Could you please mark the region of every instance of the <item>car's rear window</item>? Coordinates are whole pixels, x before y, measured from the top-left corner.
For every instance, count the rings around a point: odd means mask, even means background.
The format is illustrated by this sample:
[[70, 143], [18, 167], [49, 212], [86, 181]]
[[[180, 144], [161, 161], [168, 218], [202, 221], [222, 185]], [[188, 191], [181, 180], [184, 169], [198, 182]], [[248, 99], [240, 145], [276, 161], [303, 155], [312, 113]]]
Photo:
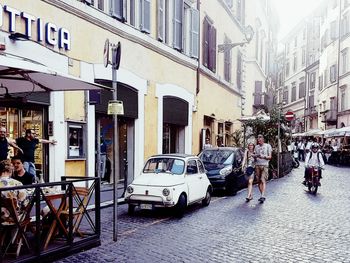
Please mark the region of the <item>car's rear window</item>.
[[143, 170], [143, 173], [168, 173], [178, 175], [183, 174], [185, 165], [185, 163], [183, 160], [174, 158], [152, 158], [147, 161]]
[[234, 156], [234, 152], [231, 150], [224, 150], [218, 149], [216, 150], [205, 150], [201, 153], [199, 157], [203, 162], [205, 164], [209, 163], [214, 164], [232, 164]]

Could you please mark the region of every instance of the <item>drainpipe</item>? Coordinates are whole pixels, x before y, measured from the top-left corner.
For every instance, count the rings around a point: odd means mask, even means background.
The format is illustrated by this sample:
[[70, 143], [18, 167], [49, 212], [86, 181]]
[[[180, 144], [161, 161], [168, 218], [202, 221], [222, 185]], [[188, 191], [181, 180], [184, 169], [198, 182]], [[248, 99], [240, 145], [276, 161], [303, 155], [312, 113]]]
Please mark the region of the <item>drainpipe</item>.
[[[310, 91], [309, 82], [309, 77], [308, 70], [309, 62], [307, 54], [308, 54], [309, 40], [309, 35], [308, 28], [309, 30], [308, 20], [306, 23], [306, 36], [305, 55], [305, 87], [304, 106], [304, 132], [308, 131], [307, 130], [306, 113], [305, 115], [306, 111], [307, 108], [310, 114], [310, 110], [308, 107], [309, 103], [307, 103], [307, 96], [309, 99], [309, 89]], [[316, 83], [316, 79], [315, 77], [315, 81]]]
[[[200, 66], [201, 46], [201, 23], [200, 4], [200, 0], [197, 0], [197, 8], [199, 15], [199, 22], [198, 41], [198, 57], [196, 73], [196, 90], [195, 103], [197, 107], [197, 96], [200, 91]], [[202, 141], [201, 145], [199, 145], [199, 151], [201, 151], [202, 150], [205, 143], [205, 138], [202, 138]], [[199, 113], [197, 116], [197, 121], [199, 117]], [[203, 130], [203, 128], [200, 129]], [[201, 141], [200, 139], [199, 142]], [[201, 136], [202, 137], [202, 133]]]
[[201, 38], [200, 40], [201, 34], [201, 25], [200, 20], [201, 22], [200, 5], [200, 0], [197, 0], [197, 8], [199, 15], [199, 24], [198, 41], [198, 58], [196, 74], [196, 94], [197, 96], [200, 90], [200, 60], [201, 48], [200, 50], [201, 44]]
[[341, 35], [341, 27], [342, 9], [342, 0], [339, 0], [339, 13], [338, 32], [338, 47], [337, 70], [337, 80], [336, 101], [336, 128], [338, 128], [338, 118], [339, 108], [338, 104], [339, 100], [339, 84], [340, 78], [339, 80], [340, 74], [340, 53]]

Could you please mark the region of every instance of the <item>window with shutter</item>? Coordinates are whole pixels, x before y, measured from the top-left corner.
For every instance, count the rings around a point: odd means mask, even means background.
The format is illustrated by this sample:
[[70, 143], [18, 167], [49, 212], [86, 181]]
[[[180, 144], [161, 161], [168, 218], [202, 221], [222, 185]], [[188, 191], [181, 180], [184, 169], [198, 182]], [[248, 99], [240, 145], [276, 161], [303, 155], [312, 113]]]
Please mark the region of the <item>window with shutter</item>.
[[314, 72], [312, 73], [311, 74], [311, 78], [310, 79], [311, 83], [310, 84], [310, 89], [315, 89], [316, 81], [316, 73]]
[[306, 90], [305, 89], [305, 82], [303, 81], [299, 83], [299, 98], [301, 98], [305, 97]]
[[123, 13], [124, 8], [123, 4], [123, 0], [110, 0], [110, 4], [111, 10], [110, 12], [111, 16], [123, 22], [125, 21], [125, 17]]
[[150, 4], [150, 0], [141, 0], [140, 5], [141, 23], [140, 27], [141, 31], [146, 33], [150, 33], [150, 11], [151, 13]]
[[129, 21], [130, 25], [135, 26], [136, 26], [136, 14], [135, 16], [136, 11], [136, 7], [135, 0], [130, 0], [130, 17]]
[[336, 81], [336, 65], [332, 65], [330, 68], [330, 82], [332, 83]]
[[255, 81], [255, 86], [254, 101], [254, 105], [261, 105], [262, 99], [262, 81]]
[[319, 78], [319, 90], [322, 90], [323, 88], [323, 75], [320, 75]]
[[212, 26], [211, 27], [209, 33], [210, 37], [209, 48], [210, 51], [209, 56], [209, 69], [213, 72], [215, 73], [216, 71], [216, 28]]
[[314, 95], [311, 95], [309, 98], [309, 108], [313, 108], [315, 106], [314, 103]]
[[292, 85], [291, 100], [291, 102], [294, 102], [296, 99], [296, 85], [294, 82]]
[[203, 65], [206, 67], [208, 67], [209, 53], [209, 22], [206, 17], [203, 22]]
[[157, 34], [158, 40], [162, 41], [163, 42], [165, 37], [164, 36], [164, 30], [165, 24], [164, 26], [165, 19], [164, 14], [165, 16], [164, 9], [164, 4], [165, 4], [164, 0], [157, 0], [157, 13], [158, 11], [157, 18]]
[[199, 54], [198, 46], [199, 48], [199, 11], [195, 9], [191, 8], [191, 44], [190, 53], [191, 57], [198, 58]]
[[180, 51], [182, 51], [183, 47], [183, 15], [184, 5], [183, 0], [175, 0], [174, 3], [174, 48]]
[[289, 103], [288, 92], [289, 94], [288, 90], [288, 86], [286, 86], [283, 91], [283, 100], [285, 103]]

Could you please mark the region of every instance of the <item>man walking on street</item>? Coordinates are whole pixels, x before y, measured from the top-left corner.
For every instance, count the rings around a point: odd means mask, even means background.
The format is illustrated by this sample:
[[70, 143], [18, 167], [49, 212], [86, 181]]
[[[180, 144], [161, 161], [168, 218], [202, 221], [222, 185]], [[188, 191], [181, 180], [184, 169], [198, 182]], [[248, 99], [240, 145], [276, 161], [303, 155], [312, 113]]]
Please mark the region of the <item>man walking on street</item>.
[[271, 160], [272, 156], [272, 148], [270, 144], [266, 143], [264, 143], [264, 139], [263, 135], [259, 134], [257, 140], [258, 144], [256, 145], [255, 150], [256, 161], [255, 164], [255, 175], [258, 181], [258, 185], [261, 196], [258, 201], [262, 204], [266, 199], [265, 195], [266, 187], [266, 183], [268, 179], [268, 173], [269, 161]]
[[23, 154], [19, 156], [21, 157], [23, 161], [24, 169], [31, 174], [35, 175], [36, 177], [36, 169], [34, 163], [34, 155], [37, 144], [41, 143], [46, 144], [56, 144], [56, 140], [51, 140], [39, 139], [34, 136], [36, 135], [32, 129], [27, 129], [25, 133], [25, 137], [21, 137], [16, 139], [17, 145], [23, 150]]
[[8, 159], [8, 146], [11, 146], [17, 149], [21, 152], [23, 152], [21, 148], [19, 148], [16, 144], [6, 137], [6, 129], [5, 127], [1, 127], [0, 130], [0, 161]]

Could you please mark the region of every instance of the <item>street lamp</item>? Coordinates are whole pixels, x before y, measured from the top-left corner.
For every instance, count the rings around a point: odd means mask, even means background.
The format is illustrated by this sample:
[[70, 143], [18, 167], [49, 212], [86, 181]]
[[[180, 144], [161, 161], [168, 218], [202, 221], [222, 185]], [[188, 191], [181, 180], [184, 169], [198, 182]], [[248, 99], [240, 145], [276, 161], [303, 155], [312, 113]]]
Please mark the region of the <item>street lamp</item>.
[[249, 24], [245, 29], [244, 31], [245, 39], [244, 41], [235, 43], [227, 43], [218, 45], [218, 52], [223, 53], [230, 50], [235, 47], [237, 46], [241, 46], [241, 47], [245, 44], [249, 44], [252, 39], [254, 35], [254, 31], [252, 27]]
[[283, 102], [278, 104], [278, 136], [277, 134], [278, 138], [277, 153], [277, 159], [278, 157], [277, 164], [277, 175], [279, 179], [280, 177], [280, 156], [281, 148], [280, 131], [281, 125], [280, 121], [281, 117], [281, 112], [283, 107], [286, 103], [283, 99]]

